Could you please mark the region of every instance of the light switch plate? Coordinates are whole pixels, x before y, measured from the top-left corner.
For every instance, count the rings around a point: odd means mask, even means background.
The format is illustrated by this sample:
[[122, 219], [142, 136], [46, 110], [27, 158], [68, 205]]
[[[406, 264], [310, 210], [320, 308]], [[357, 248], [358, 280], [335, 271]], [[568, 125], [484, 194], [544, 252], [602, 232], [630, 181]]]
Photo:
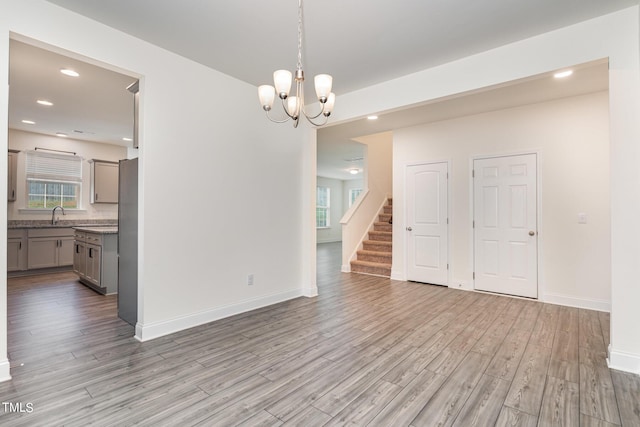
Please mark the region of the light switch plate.
[[578, 223], [581, 224], [587, 224], [587, 214], [585, 213], [579, 213], [578, 216]]

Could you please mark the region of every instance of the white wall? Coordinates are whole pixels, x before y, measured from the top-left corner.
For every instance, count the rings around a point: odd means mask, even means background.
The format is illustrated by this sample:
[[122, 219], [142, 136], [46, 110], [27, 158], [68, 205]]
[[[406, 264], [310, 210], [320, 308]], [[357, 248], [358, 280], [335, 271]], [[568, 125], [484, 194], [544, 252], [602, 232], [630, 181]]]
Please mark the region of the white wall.
[[317, 228], [317, 243], [339, 242], [342, 238], [342, 227], [340, 222], [343, 212], [343, 181], [337, 179], [322, 177], [317, 177], [317, 187], [328, 187], [330, 190], [330, 226], [326, 228]]
[[[640, 216], [640, 142], [640, 41], [640, 9], [636, 6], [533, 37], [340, 96], [339, 103], [332, 115], [334, 123], [365, 117], [369, 114], [390, 111], [551, 71], [609, 57], [610, 72], [609, 77], [611, 227], [611, 340], [608, 365], [617, 369], [640, 373], [640, 330], [636, 325], [640, 324], [640, 310], [636, 309], [640, 297], [640, 262], [640, 224], [637, 220]], [[313, 247], [314, 241], [307, 239], [305, 244]]]
[[82, 167], [83, 179], [81, 202], [81, 211], [65, 210], [65, 220], [104, 219], [117, 219], [118, 209], [117, 204], [90, 204], [90, 167], [89, 160], [96, 159], [111, 161], [118, 161], [127, 157], [127, 148], [119, 146], [71, 139], [63, 139], [56, 137], [10, 129], [8, 137], [9, 148], [19, 150], [17, 169], [17, 192], [16, 201], [8, 203], [8, 220], [35, 220], [50, 219], [51, 215], [50, 211], [39, 213], [31, 211], [19, 211], [26, 208], [26, 151], [34, 150], [35, 147], [44, 148], [74, 152], [83, 159]]
[[[539, 273], [539, 300], [609, 311], [610, 307], [610, 220], [608, 92], [587, 95], [449, 120], [412, 128], [394, 130], [394, 194], [397, 210], [401, 211], [405, 201], [405, 171], [407, 164], [425, 161], [451, 160], [450, 180], [451, 274], [450, 286], [458, 288], [460, 283], [472, 288], [473, 252], [471, 162], [474, 156], [537, 152], [539, 169]], [[406, 239], [404, 215], [394, 219], [395, 239], [393, 261], [394, 276], [405, 279]], [[587, 213], [588, 224], [578, 224], [578, 213]]]
[[[315, 267], [304, 266], [316, 252], [301, 248], [303, 239], [312, 240], [305, 232], [313, 200], [307, 196], [313, 179], [302, 179], [304, 166], [315, 158], [304, 150], [316, 148], [312, 132], [269, 122], [256, 101], [256, 88], [211, 69], [41, 0], [11, 0], [3, 2], [0, 18], [0, 81], [7, 81], [9, 36], [13, 33], [55, 46], [110, 68], [140, 78], [141, 88], [140, 116], [139, 243], [139, 313], [136, 335], [144, 340], [252, 308], [301, 295], [314, 295]], [[6, 334], [6, 278], [0, 276], [0, 379], [8, 378]], [[7, 127], [8, 86], [0, 84], [0, 127]], [[0, 245], [0, 268], [6, 269], [6, 247]], [[0, 150], [7, 150], [7, 134], [0, 131]], [[0, 206], [0, 222], [6, 222], [6, 206]], [[247, 274], [254, 274], [254, 286], [247, 286]], [[0, 240], [6, 240], [6, 230], [0, 226]], [[0, 185], [6, 185], [6, 174], [0, 174]], [[307, 139], [314, 143], [305, 147]]]

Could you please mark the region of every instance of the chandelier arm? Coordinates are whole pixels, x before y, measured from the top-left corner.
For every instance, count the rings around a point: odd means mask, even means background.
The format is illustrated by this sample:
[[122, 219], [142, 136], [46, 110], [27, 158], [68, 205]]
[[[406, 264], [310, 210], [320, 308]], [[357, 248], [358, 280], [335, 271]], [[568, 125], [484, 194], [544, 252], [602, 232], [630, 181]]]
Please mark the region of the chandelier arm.
[[274, 119], [270, 116], [269, 111], [266, 110], [266, 115], [269, 120], [275, 123], [284, 123], [288, 121], [291, 118], [287, 117], [281, 120]]
[[312, 120], [312, 119], [305, 115], [304, 117], [306, 118], [308, 122], [312, 124], [314, 126], [319, 127], [325, 125], [328, 121], [328, 116], [325, 116], [323, 121], [321, 123], [317, 123]]
[[308, 120], [312, 120], [317, 118], [321, 116], [324, 113], [325, 109], [325, 103], [321, 103], [322, 107], [320, 112], [317, 114], [313, 116], [309, 116], [307, 113], [305, 108], [303, 106], [302, 111], [304, 115]]

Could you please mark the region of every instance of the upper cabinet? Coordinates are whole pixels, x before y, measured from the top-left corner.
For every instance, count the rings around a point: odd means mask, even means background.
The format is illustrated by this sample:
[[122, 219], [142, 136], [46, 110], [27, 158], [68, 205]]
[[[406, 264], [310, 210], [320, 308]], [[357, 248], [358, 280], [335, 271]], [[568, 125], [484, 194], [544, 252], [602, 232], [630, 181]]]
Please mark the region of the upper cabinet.
[[94, 159], [90, 161], [91, 169], [91, 203], [118, 203], [118, 172], [119, 166], [117, 162], [112, 162]]
[[17, 191], [16, 187], [17, 183], [17, 167], [18, 151], [14, 150], [9, 150], [8, 155], [8, 201], [11, 202], [16, 200], [16, 195]]

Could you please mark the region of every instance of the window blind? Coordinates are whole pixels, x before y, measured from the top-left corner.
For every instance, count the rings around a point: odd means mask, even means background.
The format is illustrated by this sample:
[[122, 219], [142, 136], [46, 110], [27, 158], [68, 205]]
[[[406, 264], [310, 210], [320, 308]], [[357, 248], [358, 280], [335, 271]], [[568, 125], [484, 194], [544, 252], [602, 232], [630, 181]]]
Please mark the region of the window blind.
[[82, 158], [78, 156], [42, 152], [40, 151], [30, 151], [26, 153], [27, 155], [27, 179], [34, 180], [60, 181], [71, 182], [82, 182]]

